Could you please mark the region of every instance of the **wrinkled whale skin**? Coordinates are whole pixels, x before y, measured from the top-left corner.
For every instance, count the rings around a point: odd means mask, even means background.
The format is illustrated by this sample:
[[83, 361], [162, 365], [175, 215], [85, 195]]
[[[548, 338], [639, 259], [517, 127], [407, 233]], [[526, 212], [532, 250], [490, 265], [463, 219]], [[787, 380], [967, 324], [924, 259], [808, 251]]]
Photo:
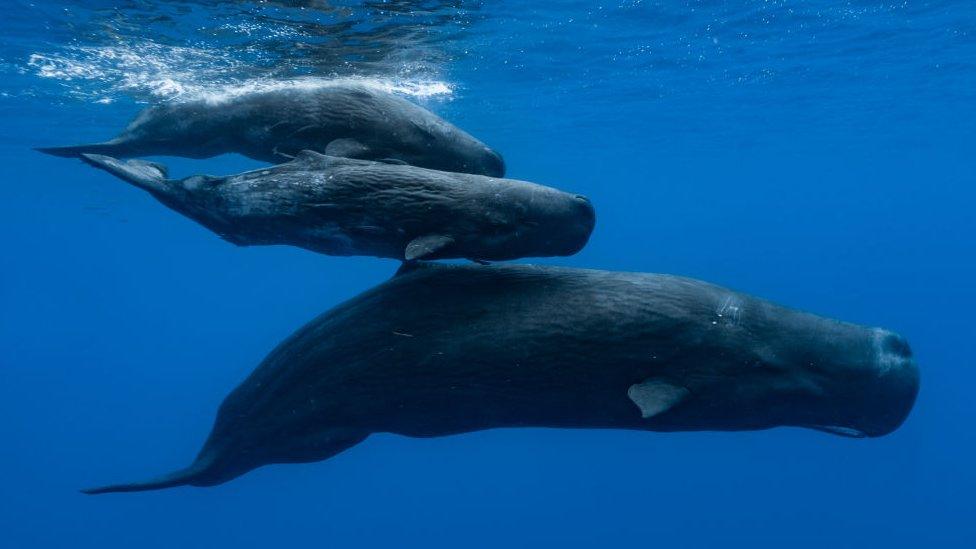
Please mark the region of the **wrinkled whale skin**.
[[282, 342], [221, 405], [213, 430], [195, 462], [186, 469], [150, 481], [92, 489], [90, 493], [146, 490], [187, 484], [201, 486], [220, 484], [264, 464], [323, 460], [377, 432], [430, 437], [501, 427], [611, 428], [659, 431], [764, 429], [780, 426], [804, 426], [842, 434], [879, 437], [899, 427], [911, 409], [918, 389], [918, 370], [906, 341], [892, 332], [821, 318], [703, 282], [673, 276], [516, 265], [446, 265], [406, 264], [399, 275], [320, 316]]

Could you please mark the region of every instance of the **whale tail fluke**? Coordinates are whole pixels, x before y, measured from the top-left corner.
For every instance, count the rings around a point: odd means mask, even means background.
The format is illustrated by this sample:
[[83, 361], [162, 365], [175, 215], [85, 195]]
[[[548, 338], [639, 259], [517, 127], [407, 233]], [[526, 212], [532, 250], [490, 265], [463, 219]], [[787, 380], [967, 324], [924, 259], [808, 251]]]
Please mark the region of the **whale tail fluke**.
[[80, 157], [83, 161], [93, 166], [108, 172], [144, 190], [157, 193], [166, 193], [172, 188], [168, 183], [168, 171], [165, 165], [154, 162], [139, 160], [133, 160], [123, 161], [109, 156], [87, 153], [83, 153]]
[[114, 154], [118, 155], [121, 153], [119, 144], [110, 142], [99, 143], [70, 146], [46, 147], [38, 147], [34, 150], [51, 155], [61, 157], [75, 158], [87, 153], [94, 154]]

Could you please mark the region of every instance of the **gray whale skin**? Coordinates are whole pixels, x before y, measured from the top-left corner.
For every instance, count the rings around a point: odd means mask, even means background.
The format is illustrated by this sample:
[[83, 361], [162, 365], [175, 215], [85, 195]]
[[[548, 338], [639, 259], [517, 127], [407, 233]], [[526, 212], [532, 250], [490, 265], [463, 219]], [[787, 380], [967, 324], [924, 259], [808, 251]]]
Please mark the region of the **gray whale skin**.
[[587, 198], [529, 182], [426, 169], [413, 166], [326, 156], [305, 150], [288, 163], [225, 177], [195, 175], [181, 180], [166, 179], [166, 168], [160, 164], [139, 160], [122, 161], [102, 155], [82, 154], [82, 160], [149, 192], [162, 203], [205, 226], [228, 241], [241, 246], [287, 244], [330, 255], [367, 255], [404, 260], [464, 258], [482, 261], [576, 254], [587, 242], [595, 224], [595, 211]]
[[221, 484], [265, 464], [322, 461], [364, 440], [370, 433], [384, 432], [416, 437], [434, 437], [485, 429], [513, 427], [606, 428], [661, 431], [765, 429], [780, 426], [808, 427], [849, 436], [881, 436], [899, 427], [911, 409], [918, 389], [918, 371], [906, 340], [891, 332], [817, 317], [699, 281], [671, 276], [514, 265], [443, 265], [405, 264], [398, 276], [321, 315], [281, 343], [222, 404], [211, 433], [195, 461], [187, 468], [151, 481], [89, 489], [87, 493], [142, 491], [183, 485], [206, 486]]
[[75, 146], [38, 148], [42, 152], [63, 157], [76, 157], [83, 153], [101, 154], [122, 158], [159, 155], [204, 158], [230, 153], [238, 153], [254, 159], [274, 163], [285, 162], [305, 149], [336, 156], [374, 160], [389, 159], [427, 168], [502, 177], [505, 171], [502, 157], [477, 139], [425, 109], [397, 96], [360, 85], [333, 85], [314, 88], [292, 88], [250, 93], [219, 101], [200, 100], [154, 106], [143, 110], [119, 136], [107, 142]]

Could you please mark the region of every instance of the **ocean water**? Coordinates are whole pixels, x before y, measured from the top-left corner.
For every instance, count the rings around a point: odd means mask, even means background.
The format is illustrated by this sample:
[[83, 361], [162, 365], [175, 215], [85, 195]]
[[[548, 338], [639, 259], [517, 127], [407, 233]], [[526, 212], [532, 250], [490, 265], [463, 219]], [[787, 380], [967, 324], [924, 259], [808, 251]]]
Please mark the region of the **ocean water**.
[[[0, 414], [0, 547], [782, 547], [973, 547], [974, 523], [976, 388], [976, 6], [961, 0], [489, 1], [38, 1], [6, 0], [0, 24]], [[235, 248], [136, 189], [74, 160], [45, 156], [31, 149], [111, 138], [144, 105], [286, 86], [319, 86], [350, 79], [400, 94], [440, 114], [503, 153], [511, 176], [585, 193], [597, 207], [598, 225], [589, 245], [575, 257], [531, 261], [615, 270], [674, 273], [699, 278], [823, 315], [896, 330], [912, 342], [923, 382], [915, 409], [900, 430], [878, 439], [849, 439], [793, 428], [733, 433], [654, 433], [600, 430], [493, 430], [431, 440], [378, 435], [324, 463], [268, 466], [221, 486], [93, 497], [79, 494], [80, 487], [147, 478], [188, 464], [208, 432], [218, 404], [281, 339], [321, 312], [388, 278], [398, 266], [387, 259], [326, 257], [287, 247]], [[177, 175], [236, 172], [260, 165], [237, 155], [205, 160], [163, 159]]]

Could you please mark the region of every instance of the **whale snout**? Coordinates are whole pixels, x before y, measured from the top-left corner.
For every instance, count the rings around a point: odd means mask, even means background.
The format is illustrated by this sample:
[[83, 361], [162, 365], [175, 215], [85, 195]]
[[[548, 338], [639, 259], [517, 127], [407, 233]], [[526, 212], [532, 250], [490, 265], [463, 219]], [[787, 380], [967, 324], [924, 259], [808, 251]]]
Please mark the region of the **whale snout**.
[[865, 436], [876, 437], [888, 434], [896, 429], [904, 422], [914, 405], [919, 388], [919, 370], [908, 341], [903, 337], [893, 332], [876, 328], [874, 338], [874, 352], [873, 371], [869, 374], [873, 378], [862, 420], [857, 427]]
[[913, 406], [919, 389], [920, 377], [918, 366], [908, 341], [903, 337], [887, 330], [878, 329], [877, 334], [877, 347], [876, 369], [880, 385], [887, 394], [886, 401], [888, 406], [882, 406], [872, 429], [866, 432], [869, 436], [881, 436], [892, 432], [904, 422]]
[[487, 176], [500, 178], [505, 176], [506, 168], [503, 157], [498, 153], [490, 148], [486, 147], [485, 149], [483, 172]]
[[854, 355], [838, 364], [831, 377], [822, 407], [817, 407], [819, 420], [805, 426], [834, 434], [851, 437], [880, 437], [893, 432], [905, 421], [914, 405], [919, 388], [919, 370], [910, 346], [905, 338], [887, 329], [864, 329]]
[[595, 227], [596, 219], [595, 209], [591, 201], [584, 195], [577, 194], [571, 196], [568, 215], [562, 229], [562, 247], [559, 251], [559, 255], [569, 256], [579, 252], [587, 243]]
[[595, 226], [596, 218], [596, 214], [595, 209], [592, 203], [586, 196], [577, 194], [573, 196], [577, 203], [578, 215], [581, 225], [587, 237], [588, 238]]
[[572, 255], [580, 251], [587, 243], [595, 226], [596, 214], [593, 205], [586, 197], [532, 184], [518, 183], [517, 192], [510, 197], [509, 209], [504, 211], [514, 220], [501, 239], [483, 238], [481, 246], [491, 246], [491, 254], [483, 259], [496, 260], [513, 259], [530, 256], [547, 257]]
[[912, 352], [907, 340], [903, 337], [887, 330], [877, 329], [876, 333], [877, 345], [877, 360], [876, 365], [880, 376], [886, 374], [893, 370], [897, 371], [906, 369], [917, 370]]

